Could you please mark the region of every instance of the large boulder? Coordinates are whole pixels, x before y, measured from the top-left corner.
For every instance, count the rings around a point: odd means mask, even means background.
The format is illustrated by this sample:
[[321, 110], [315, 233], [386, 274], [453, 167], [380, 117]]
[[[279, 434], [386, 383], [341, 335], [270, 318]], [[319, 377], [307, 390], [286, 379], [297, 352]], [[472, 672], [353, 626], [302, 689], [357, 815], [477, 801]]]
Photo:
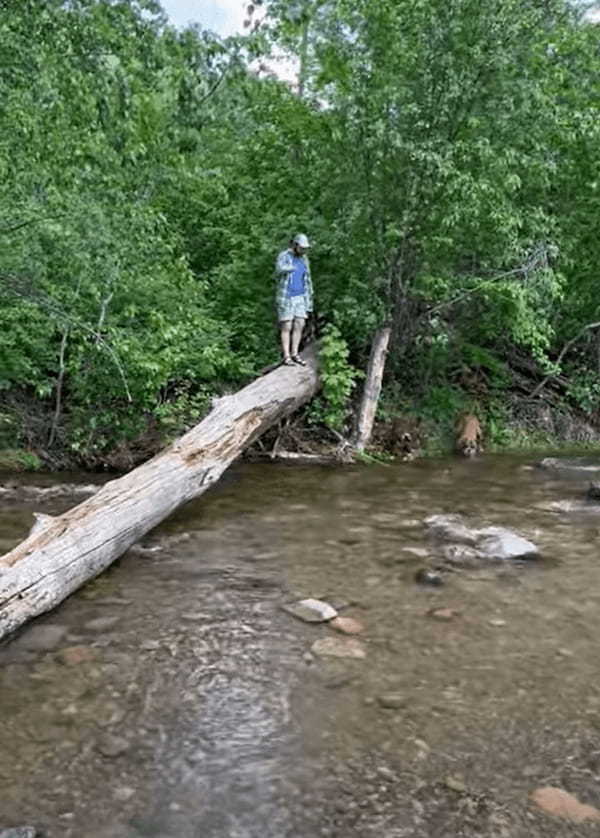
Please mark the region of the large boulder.
[[469, 527], [459, 515], [435, 515], [425, 519], [424, 523], [432, 537], [443, 543], [442, 550], [444, 556], [449, 562], [457, 564], [470, 564], [475, 560], [510, 560], [535, 558], [539, 556], [539, 551], [536, 545], [508, 528], [497, 526], [479, 528]]

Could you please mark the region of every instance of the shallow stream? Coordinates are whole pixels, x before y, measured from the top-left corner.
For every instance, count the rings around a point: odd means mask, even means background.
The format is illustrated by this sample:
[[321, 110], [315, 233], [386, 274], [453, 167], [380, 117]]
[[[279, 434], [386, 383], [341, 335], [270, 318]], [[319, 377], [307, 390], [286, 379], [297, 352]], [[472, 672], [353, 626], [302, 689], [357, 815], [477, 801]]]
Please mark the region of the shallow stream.
[[[527, 795], [538, 786], [557, 785], [600, 807], [600, 690], [598, 640], [600, 636], [600, 510], [577, 515], [545, 511], [539, 505], [581, 496], [588, 481], [527, 468], [531, 458], [489, 456], [475, 462], [444, 460], [378, 467], [292, 467], [240, 464], [231, 469], [211, 492], [178, 512], [104, 574], [0, 648], [0, 828], [32, 823], [46, 838], [326, 838], [431, 838], [453, 836], [508, 838], [596, 834], [597, 826], [571, 826], [532, 809]], [[525, 563], [494, 563], [446, 574], [442, 588], [416, 585], [415, 570], [436, 561], [436, 548], [426, 537], [422, 519], [433, 513], [461, 513], [474, 523], [497, 523], [513, 528], [539, 545], [543, 559]], [[306, 596], [324, 598], [364, 624], [365, 659], [320, 658], [309, 650], [316, 639], [337, 635], [327, 624], [307, 625], [280, 609], [282, 604]], [[0, 506], [0, 555], [21, 540], [31, 527], [33, 510], [56, 515], [81, 499], [66, 496], [40, 504], [25, 494]], [[450, 620], [436, 620], [426, 613], [433, 608], [452, 608]], [[69, 482], [89, 483], [89, 475], [68, 475]]]

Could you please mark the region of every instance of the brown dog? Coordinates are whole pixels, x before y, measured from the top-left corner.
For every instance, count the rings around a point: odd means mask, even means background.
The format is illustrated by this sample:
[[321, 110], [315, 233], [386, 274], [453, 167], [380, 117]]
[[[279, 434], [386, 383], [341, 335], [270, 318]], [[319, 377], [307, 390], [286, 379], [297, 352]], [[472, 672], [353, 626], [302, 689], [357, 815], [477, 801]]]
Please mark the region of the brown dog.
[[456, 437], [455, 448], [456, 453], [461, 454], [466, 457], [471, 458], [483, 452], [482, 442], [483, 436], [481, 426], [477, 417], [472, 414], [463, 414], [457, 421], [455, 428]]

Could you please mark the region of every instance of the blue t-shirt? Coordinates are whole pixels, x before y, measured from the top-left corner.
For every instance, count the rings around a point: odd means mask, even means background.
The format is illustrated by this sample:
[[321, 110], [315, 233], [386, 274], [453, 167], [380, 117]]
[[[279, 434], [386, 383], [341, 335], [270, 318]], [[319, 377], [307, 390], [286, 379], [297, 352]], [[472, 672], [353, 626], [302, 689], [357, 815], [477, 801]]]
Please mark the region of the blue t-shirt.
[[305, 282], [306, 266], [303, 259], [296, 256], [292, 256], [293, 270], [288, 287], [288, 297], [299, 296], [304, 295], [305, 291]]

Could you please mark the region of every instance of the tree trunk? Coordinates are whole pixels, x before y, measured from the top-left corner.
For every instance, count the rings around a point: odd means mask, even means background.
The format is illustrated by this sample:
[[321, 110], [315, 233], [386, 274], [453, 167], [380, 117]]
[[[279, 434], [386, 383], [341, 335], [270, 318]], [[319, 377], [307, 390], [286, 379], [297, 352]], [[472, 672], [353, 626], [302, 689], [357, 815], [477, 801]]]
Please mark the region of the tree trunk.
[[381, 390], [383, 374], [391, 332], [389, 325], [378, 329], [373, 339], [366, 378], [360, 407], [355, 440], [355, 447], [358, 452], [364, 450], [371, 437], [378, 402]]
[[47, 516], [38, 522], [26, 540], [0, 559], [0, 639], [34, 617], [53, 608], [84, 583], [98, 575], [144, 535], [179, 507], [207, 490], [238, 455], [273, 423], [311, 399], [319, 387], [315, 348], [310, 346], [303, 354], [308, 366], [282, 367], [255, 381], [237, 393], [219, 399], [208, 416], [163, 452], [125, 476], [107, 483], [91, 497], [58, 517]]

